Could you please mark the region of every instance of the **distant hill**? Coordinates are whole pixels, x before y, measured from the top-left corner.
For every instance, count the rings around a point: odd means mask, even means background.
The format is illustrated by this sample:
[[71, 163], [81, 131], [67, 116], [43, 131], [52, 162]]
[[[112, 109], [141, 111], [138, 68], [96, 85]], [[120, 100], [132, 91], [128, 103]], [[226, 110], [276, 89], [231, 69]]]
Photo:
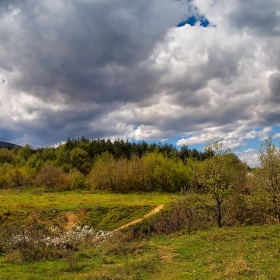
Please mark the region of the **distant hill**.
[[0, 148], [5, 148], [12, 149], [17, 146], [17, 147], [21, 147], [18, 145], [14, 144], [1, 141], [0, 142]]

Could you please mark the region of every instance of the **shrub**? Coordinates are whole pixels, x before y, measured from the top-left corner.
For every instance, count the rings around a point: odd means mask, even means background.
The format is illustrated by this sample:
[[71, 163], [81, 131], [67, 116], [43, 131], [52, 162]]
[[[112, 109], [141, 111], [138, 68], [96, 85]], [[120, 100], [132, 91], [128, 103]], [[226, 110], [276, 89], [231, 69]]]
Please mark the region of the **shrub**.
[[30, 185], [34, 177], [34, 171], [31, 169], [27, 167], [14, 167], [6, 163], [4, 165], [0, 166], [0, 187], [3, 188], [9, 189], [10, 188], [21, 188]]
[[44, 163], [42, 166], [35, 179], [34, 184], [38, 186], [42, 186], [50, 189], [63, 190], [69, 190], [72, 188], [71, 179], [67, 174], [63, 172], [62, 168], [54, 166], [53, 164], [49, 163]]
[[114, 157], [108, 152], [106, 152], [97, 157], [96, 157], [94, 165], [91, 171], [88, 176], [89, 181], [91, 185], [94, 189], [105, 190], [114, 190], [113, 174], [115, 161]]
[[104, 250], [104, 254], [107, 255], [111, 254], [118, 255], [123, 255], [125, 256], [131, 254], [137, 255], [135, 254], [141, 253], [145, 246], [146, 242], [147, 241], [142, 239], [140, 243], [138, 240], [135, 240], [135, 236], [134, 232], [132, 228], [130, 228], [126, 230], [121, 232], [117, 232], [112, 235], [108, 238], [106, 239], [104, 243], [102, 243]]
[[88, 189], [89, 187], [89, 186], [85, 177], [80, 171], [76, 170], [72, 170], [69, 175], [71, 178], [72, 185], [72, 189]]
[[[77, 250], [78, 245], [90, 239], [92, 244], [94, 242], [99, 244], [109, 237], [112, 233], [99, 230], [101, 231], [96, 232], [88, 226], [80, 226], [75, 222], [71, 223], [73, 219], [71, 214], [67, 212], [66, 219], [68, 222], [61, 227], [56, 227], [50, 226], [40, 220], [40, 215], [35, 211], [28, 216], [28, 221], [23, 227], [22, 225], [15, 228], [1, 228], [0, 245], [1, 252], [6, 252], [7, 260], [12, 262], [17, 260], [28, 261], [50, 260], [64, 257], [68, 260], [69, 256], [69, 252]], [[17, 254], [13, 254], [13, 252], [17, 252]]]
[[195, 195], [190, 195], [185, 198], [181, 199], [177, 199], [173, 201], [168, 209], [166, 209], [136, 225], [132, 229], [133, 233], [132, 235], [134, 239], [142, 239], [149, 238], [154, 235], [164, 235], [169, 234], [180, 231], [191, 231], [210, 227], [215, 224], [215, 220], [213, 206], [208, 204], [205, 200]]
[[140, 191], [165, 191], [169, 192], [180, 191], [181, 187], [189, 188], [192, 170], [188, 165], [184, 165], [180, 160], [172, 159], [166, 157], [159, 153], [152, 153], [147, 155], [140, 159], [138, 156], [134, 156], [130, 159], [123, 158], [115, 159], [110, 153], [106, 152], [96, 158], [94, 165], [88, 177], [91, 185], [96, 189], [103, 190], [107, 190], [119, 192]]

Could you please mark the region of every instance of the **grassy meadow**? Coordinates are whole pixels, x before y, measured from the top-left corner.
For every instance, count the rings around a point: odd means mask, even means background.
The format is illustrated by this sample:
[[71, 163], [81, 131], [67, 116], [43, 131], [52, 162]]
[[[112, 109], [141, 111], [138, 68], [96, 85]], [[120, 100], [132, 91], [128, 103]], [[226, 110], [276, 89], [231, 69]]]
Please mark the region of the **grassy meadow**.
[[[23, 261], [21, 255], [17, 249], [8, 253], [0, 253], [0, 279], [117, 279], [280, 279], [280, 265], [279, 259], [280, 250], [280, 225], [264, 225], [262, 226], [239, 226], [219, 228], [215, 226], [210, 228], [193, 231], [183, 230], [167, 235], [156, 235], [149, 238], [141, 238], [131, 239], [131, 229], [117, 234], [99, 246], [93, 243], [83, 243], [79, 245], [78, 249], [58, 259], [51, 260]], [[11, 224], [25, 223], [28, 218], [35, 211], [42, 220], [55, 222], [60, 215], [67, 213], [75, 213], [79, 223], [91, 223], [91, 226], [97, 225], [102, 229], [112, 230], [147, 213], [157, 205], [164, 204], [167, 209], [173, 200], [183, 196], [163, 193], [116, 194], [108, 193], [93, 193], [86, 191], [54, 192], [50, 193], [32, 189], [20, 191], [16, 190], [1, 190], [0, 195], [1, 206], [0, 210], [2, 223]]]
[[40, 219], [55, 221], [56, 218], [67, 212], [76, 213], [78, 216], [80, 224], [86, 224], [97, 229], [108, 230], [112, 230], [126, 223], [142, 216], [146, 214], [156, 206], [162, 204], [166, 205], [177, 196], [172, 194], [146, 193], [138, 194], [134, 193], [126, 194], [98, 193], [94, 193], [87, 191], [51, 192], [45, 192], [39, 189], [20, 190], [0, 190], [0, 218], [3, 223], [24, 223], [29, 215], [36, 212], [40, 215]]

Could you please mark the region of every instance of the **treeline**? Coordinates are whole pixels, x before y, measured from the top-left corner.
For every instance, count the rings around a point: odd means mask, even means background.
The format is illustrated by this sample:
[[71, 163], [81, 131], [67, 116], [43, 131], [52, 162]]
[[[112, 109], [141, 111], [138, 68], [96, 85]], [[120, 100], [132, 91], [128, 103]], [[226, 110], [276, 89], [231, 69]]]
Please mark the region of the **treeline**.
[[205, 160], [209, 155], [209, 151], [201, 152], [196, 149], [189, 149], [187, 146], [183, 145], [179, 151], [175, 145], [169, 144], [154, 143], [150, 144], [144, 141], [135, 143], [135, 142], [124, 141], [123, 139], [118, 139], [114, 141], [102, 139], [94, 140], [90, 140], [84, 137], [80, 139], [72, 139], [68, 138], [65, 144], [65, 149], [70, 151], [76, 148], [80, 148], [87, 152], [88, 155], [91, 160], [94, 160], [96, 156], [101, 154], [104, 152], [108, 152], [113, 155], [114, 159], [125, 158], [129, 159], [133, 156], [138, 156], [140, 158], [148, 153], [154, 152], [163, 154], [168, 157], [175, 157], [179, 158], [183, 161], [191, 157], [200, 160]]
[[90, 140], [83, 137], [80, 139], [67, 139], [67, 142], [55, 148], [49, 147], [34, 149], [29, 145], [20, 148], [8, 149], [4, 148], [0, 149], [0, 188], [21, 188], [27, 186], [39, 186], [57, 190], [67, 190], [79, 188], [95, 189], [124, 192], [133, 191], [166, 191], [171, 192], [180, 190], [182, 187], [187, 188], [191, 185], [193, 167], [192, 166], [194, 161], [202, 161], [210, 156], [209, 152], [200, 152], [195, 149], [190, 149], [184, 145], [179, 151], [173, 144], [149, 144], [144, 141], [140, 143], [132, 143], [120, 139], [114, 141], [101, 139], [97, 140]]

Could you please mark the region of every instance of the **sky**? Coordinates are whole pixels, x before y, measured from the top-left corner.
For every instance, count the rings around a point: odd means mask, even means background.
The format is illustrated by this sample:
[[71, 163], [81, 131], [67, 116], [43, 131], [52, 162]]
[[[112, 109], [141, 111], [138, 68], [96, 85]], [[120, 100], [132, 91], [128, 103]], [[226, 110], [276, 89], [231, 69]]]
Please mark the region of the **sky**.
[[230, 0], [72, 0], [0, 0], [0, 140], [21, 145], [29, 144], [33, 147], [53, 146], [70, 138], [86, 137], [90, 139], [105, 138], [170, 143], [179, 147], [185, 144], [191, 148], [201, 148], [213, 139], [222, 140], [224, 148], [230, 148], [244, 161], [253, 166], [258, 163], [258, 150], [266, 137], [273, 137], [275, 144], [279, 145], [280, 129], [280, 0]]

